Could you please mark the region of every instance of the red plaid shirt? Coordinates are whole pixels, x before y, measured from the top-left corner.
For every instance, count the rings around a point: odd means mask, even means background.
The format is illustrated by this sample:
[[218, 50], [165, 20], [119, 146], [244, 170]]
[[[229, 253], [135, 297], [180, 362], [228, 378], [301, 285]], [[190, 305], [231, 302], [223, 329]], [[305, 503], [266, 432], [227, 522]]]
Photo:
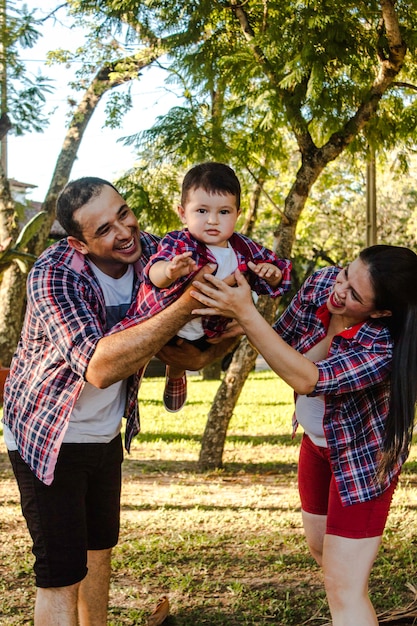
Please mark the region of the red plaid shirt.
[[[399, 474], [405, 455], [398, 462], [382, 483], [376, 482], [375, 478], [379, 452], [382, 448], [389, 405], [390, 390], [389, 377], [391, 368], [393, 344], [388, 328], [377, 320], [372, 319], [347, 329], [333, 338], [327, 358], [316, 363], [319, 371], [319, 378], [312, 396], [325, 395], [324, 430], [330, 453], [332, 468], [343, 506], [374, 499], [387, 489], [394, 477]], [[330, 315], [325, 304], [341, 268], [330, 267], [313, 274], [304, 284], [274, 327], [283, 339], [300, 353], [305, 353], [326, 336]], [[294, 429], [298, 426], [294, 418]]]
[[[12, 432], [20, 454], [39, 479], [47, 484], [51, 484], [58, 454], [73, 407], [83, 387], [86, 369], [99, 341], [103, 336], [138, 322], [132, 319], [122, 322], [108, 331], [106, 325], [106, 312], [104, 298], [99, 283], [84, 257], [62, 240], [49, 248], [39, 257], [29, 275], [27, 285], [28, 304], [22, 332], [16, 353], [11, 364], [11, 372], [5, 387], [3, 421]], [[127, 399], [125, 415], [127, 419], [125, 443], [128, 450], [133, 437], [139, 430], [139, 418], [137, 397], [141, 371], [128, 379]], [[136, 279], [132, 297], [136, 296], [144, 267], [156, 249], [159, 238], [141, 232], [142, 255], [135, 265]]]
[[[201, 268], [208, 263], [217, 264], [215, 257], [205, 244], [198, 241], [189, 233], [188, 228], [180, 231], [173, 231], [169, 233], [160, 241], [157, 253], [151, 257], [149, 264], [145, 269], [145, 280], [140, 289], [137, 304], [138, 309], [133, 313], [143, 320], [154, 315], [176, 300]], [[238, 268], [243, 272], [248, 272], [247, 277], [253, 291], [260, 295], [264, 294], [273, 297], [280, 296], [290, 289], [291, 261], [279, 259], [276, 254], [250, 239], [235, 232], [228, 241], [236, 254], [238, 262]], [[149, 269], [154, 262], [161, 261], [169, 261], [175, 256], [189, 251], [193, 253], [192, 257], [198, 268], [190, 274], [177, 280], [169, 287], [162, 289], [156, 287], [149, 281]], [[249, 270], [248, 265], [249, 260], [256, 264], [266, 262], [276, 265], [282, 271], [282, 280], [279, 286], [275, 288], [269, 286], [267, 282]], [[204, 332], [206, 336], [213, 337], [221, 335], [230, 320], [219, 316], [208, 316], [202, 318]]]

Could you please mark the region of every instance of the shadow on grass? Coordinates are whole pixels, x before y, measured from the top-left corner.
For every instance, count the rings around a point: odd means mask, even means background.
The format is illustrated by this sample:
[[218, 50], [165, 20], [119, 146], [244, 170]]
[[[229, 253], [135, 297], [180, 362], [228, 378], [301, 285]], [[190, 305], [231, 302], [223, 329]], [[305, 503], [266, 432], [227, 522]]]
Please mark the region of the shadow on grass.
[[[266, 445], [278, 445], [282, 446], [295, 447], [300, 444], [301, 438], [297, 437], [293, 439], [290, 434], [280, 435], [230, 435], [226, 437], [226, 442], [255, 446]], [[172, 443], [184, 441], [188, 441], [201, 444], [202, 434], [187, 434], [179, 432], [169, 432], [157, 433], [147, 432], [145, 433], [140, 433], [135, 440], [141, 443], [157, 442], [160, 441], [167, 443]]]
[[[125, 470], [129, 475], [129, 480], [140, 480], [144, 474], [172, 474], [174, 479], [177, 474], [203, 475], [222, 478], [226, 480], [229, 477], [237, 482], [244, 481], [244, 475], [249, 475], [264, 476], [296, 474], [297, 468], [297, 464], [291, 462], [287, 463], [278, 461], [274, 462], [255, 463], [233, 462], [226, 463], [219, 469], [204, 471], [199, 469], [197, 461], [175, 460], [132, 459], [126, 457], [124, 463]], [[134, 472], [138, 472], [136, 476]]]
[[[269, 406], [278, 407], [282, 406], [283, 407], [293, 406], [293, 401], [279, 401], [275, 400], [267, 401], [264, 399], [262, 399], [262, 406], [265, 407]], [[139, 406], [144, 407], [151, 406], [160, 407], [164, 406], [162, 400], [154, 399], [143, 399], [139, 398]], [[187, 400], [187, 406], [195, 406], [193, 407], [206, 406], [207, 404], [207, 399], [203, 399], [199, 400]], [[239, 406], [251, 406], [255, 404], [252, 400], [239, 399]]]
[[[169, 504], [165, 503], [161, 506], [159, 503], [153, 504], [147, 504], [145, 503], [137, 505], [131, 504], [123, 504], [120, 511], [133, 511], [137, 512], [150, 511], [157, 511], [161, 510], [168, 511], [194, 511], [197, 507], [200, 512], [214, 512], [231, 511], [236, 512], [251, 511], [255, 510], [259, 512], [265, 511], [273, 513], [288, 513], [288, 505], [267, 506], [253, 505], [235, 505], [230, 503], [223, 505], [218, 504], [214, 505], [207, 505], [194, 502], [190, 504]], [[291, 511], [297, 513], [301, 512], [301, 507], [291, 507]]]

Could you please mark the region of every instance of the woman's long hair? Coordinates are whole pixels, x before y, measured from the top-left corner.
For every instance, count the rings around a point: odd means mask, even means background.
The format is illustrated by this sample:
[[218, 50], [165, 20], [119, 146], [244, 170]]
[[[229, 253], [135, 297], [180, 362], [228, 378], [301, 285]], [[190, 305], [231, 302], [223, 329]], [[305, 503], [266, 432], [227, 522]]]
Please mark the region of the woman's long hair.
[[400, 457], [406, 458], [409, 452], [413, 432], [417, 394], [417, 255], [410, 249], [397, 246], [377, 245], [364, 249], [359, 256], [368, 268], [375, 295], [375, 309], [380, 310], [390, 310], [393, 316], [380, 318], [389, 327], [394, 343], [391, 377], [391, 389], [389, 413], [387, 418], [384, 444], [381, 457], [379, 472], [380, 477], [386, 475]]

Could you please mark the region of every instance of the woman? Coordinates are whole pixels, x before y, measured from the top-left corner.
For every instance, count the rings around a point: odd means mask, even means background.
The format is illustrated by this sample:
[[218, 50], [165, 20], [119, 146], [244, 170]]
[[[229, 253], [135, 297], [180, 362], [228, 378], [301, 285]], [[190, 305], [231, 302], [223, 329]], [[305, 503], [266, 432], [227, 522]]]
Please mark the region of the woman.
[[243, 328], [250, 341], [277, 374], [296, 391], [295, 425], [301, 422], [304, 432], [300, 453], [298, 480], [304, 526], [309, 549], [323, 569], [326, 592], [334, 626], [376, 626], [378, 622], [368, 595], [368, 579], [379, 547], [391, 501], [402, 465], [409, 454], [417, 394], [417, 255], [407, 248], [380, 245], [364, 249], [356, 260], [343, 269], [331, 267], [320, 270], [308, 279], [273, 328], [259, 314], [252, 302], [249, 287], [241, 274], [236, 273], [237, 287], [231, 288], [212, 276], [207, 276], [207, 283], [195, 282], [191, 294], [207, 308], [193, 310], [197, 314], [219, 314], [235, 318]]

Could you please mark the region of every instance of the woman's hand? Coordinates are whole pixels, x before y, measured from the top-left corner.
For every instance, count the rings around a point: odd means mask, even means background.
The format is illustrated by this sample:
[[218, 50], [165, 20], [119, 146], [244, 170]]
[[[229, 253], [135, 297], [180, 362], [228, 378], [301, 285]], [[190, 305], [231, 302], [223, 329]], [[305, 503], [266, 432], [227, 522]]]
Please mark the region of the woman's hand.
[[204, 308], [194, 309], [191, 314], [204, 315], [221, 315], [225, 317], [235, 318], [239, 321], [249, 312], [251, 308], [255, 309], [252, 298], [250, 286], [240, 271], [236, 270], [235, 274], [236, 286], [231, 287], [221, 280], [211, 275], [206, 275], [204, 283], [198, 280], [193, 282], [190, 295], [204, 305]]
[[240, 271], [235, 271], [236, 287], [230, 287], [222, 281], [211, 275], [204, 276], [204, 282], [198, 281], [194, 282], [189, 294], [207, 308], [194, 309], [191, 313], [201, 315], [219, 315], [235, 318], [241, 325], [249, 341], [254, 347], [265, 359], [272, 369], [299, 394], [307, 394], [312, 392], [317, 384], [318, 376], [318, 369], [316, 365], [284, 342], [257, 310], [253, 303], [250, 286]]

